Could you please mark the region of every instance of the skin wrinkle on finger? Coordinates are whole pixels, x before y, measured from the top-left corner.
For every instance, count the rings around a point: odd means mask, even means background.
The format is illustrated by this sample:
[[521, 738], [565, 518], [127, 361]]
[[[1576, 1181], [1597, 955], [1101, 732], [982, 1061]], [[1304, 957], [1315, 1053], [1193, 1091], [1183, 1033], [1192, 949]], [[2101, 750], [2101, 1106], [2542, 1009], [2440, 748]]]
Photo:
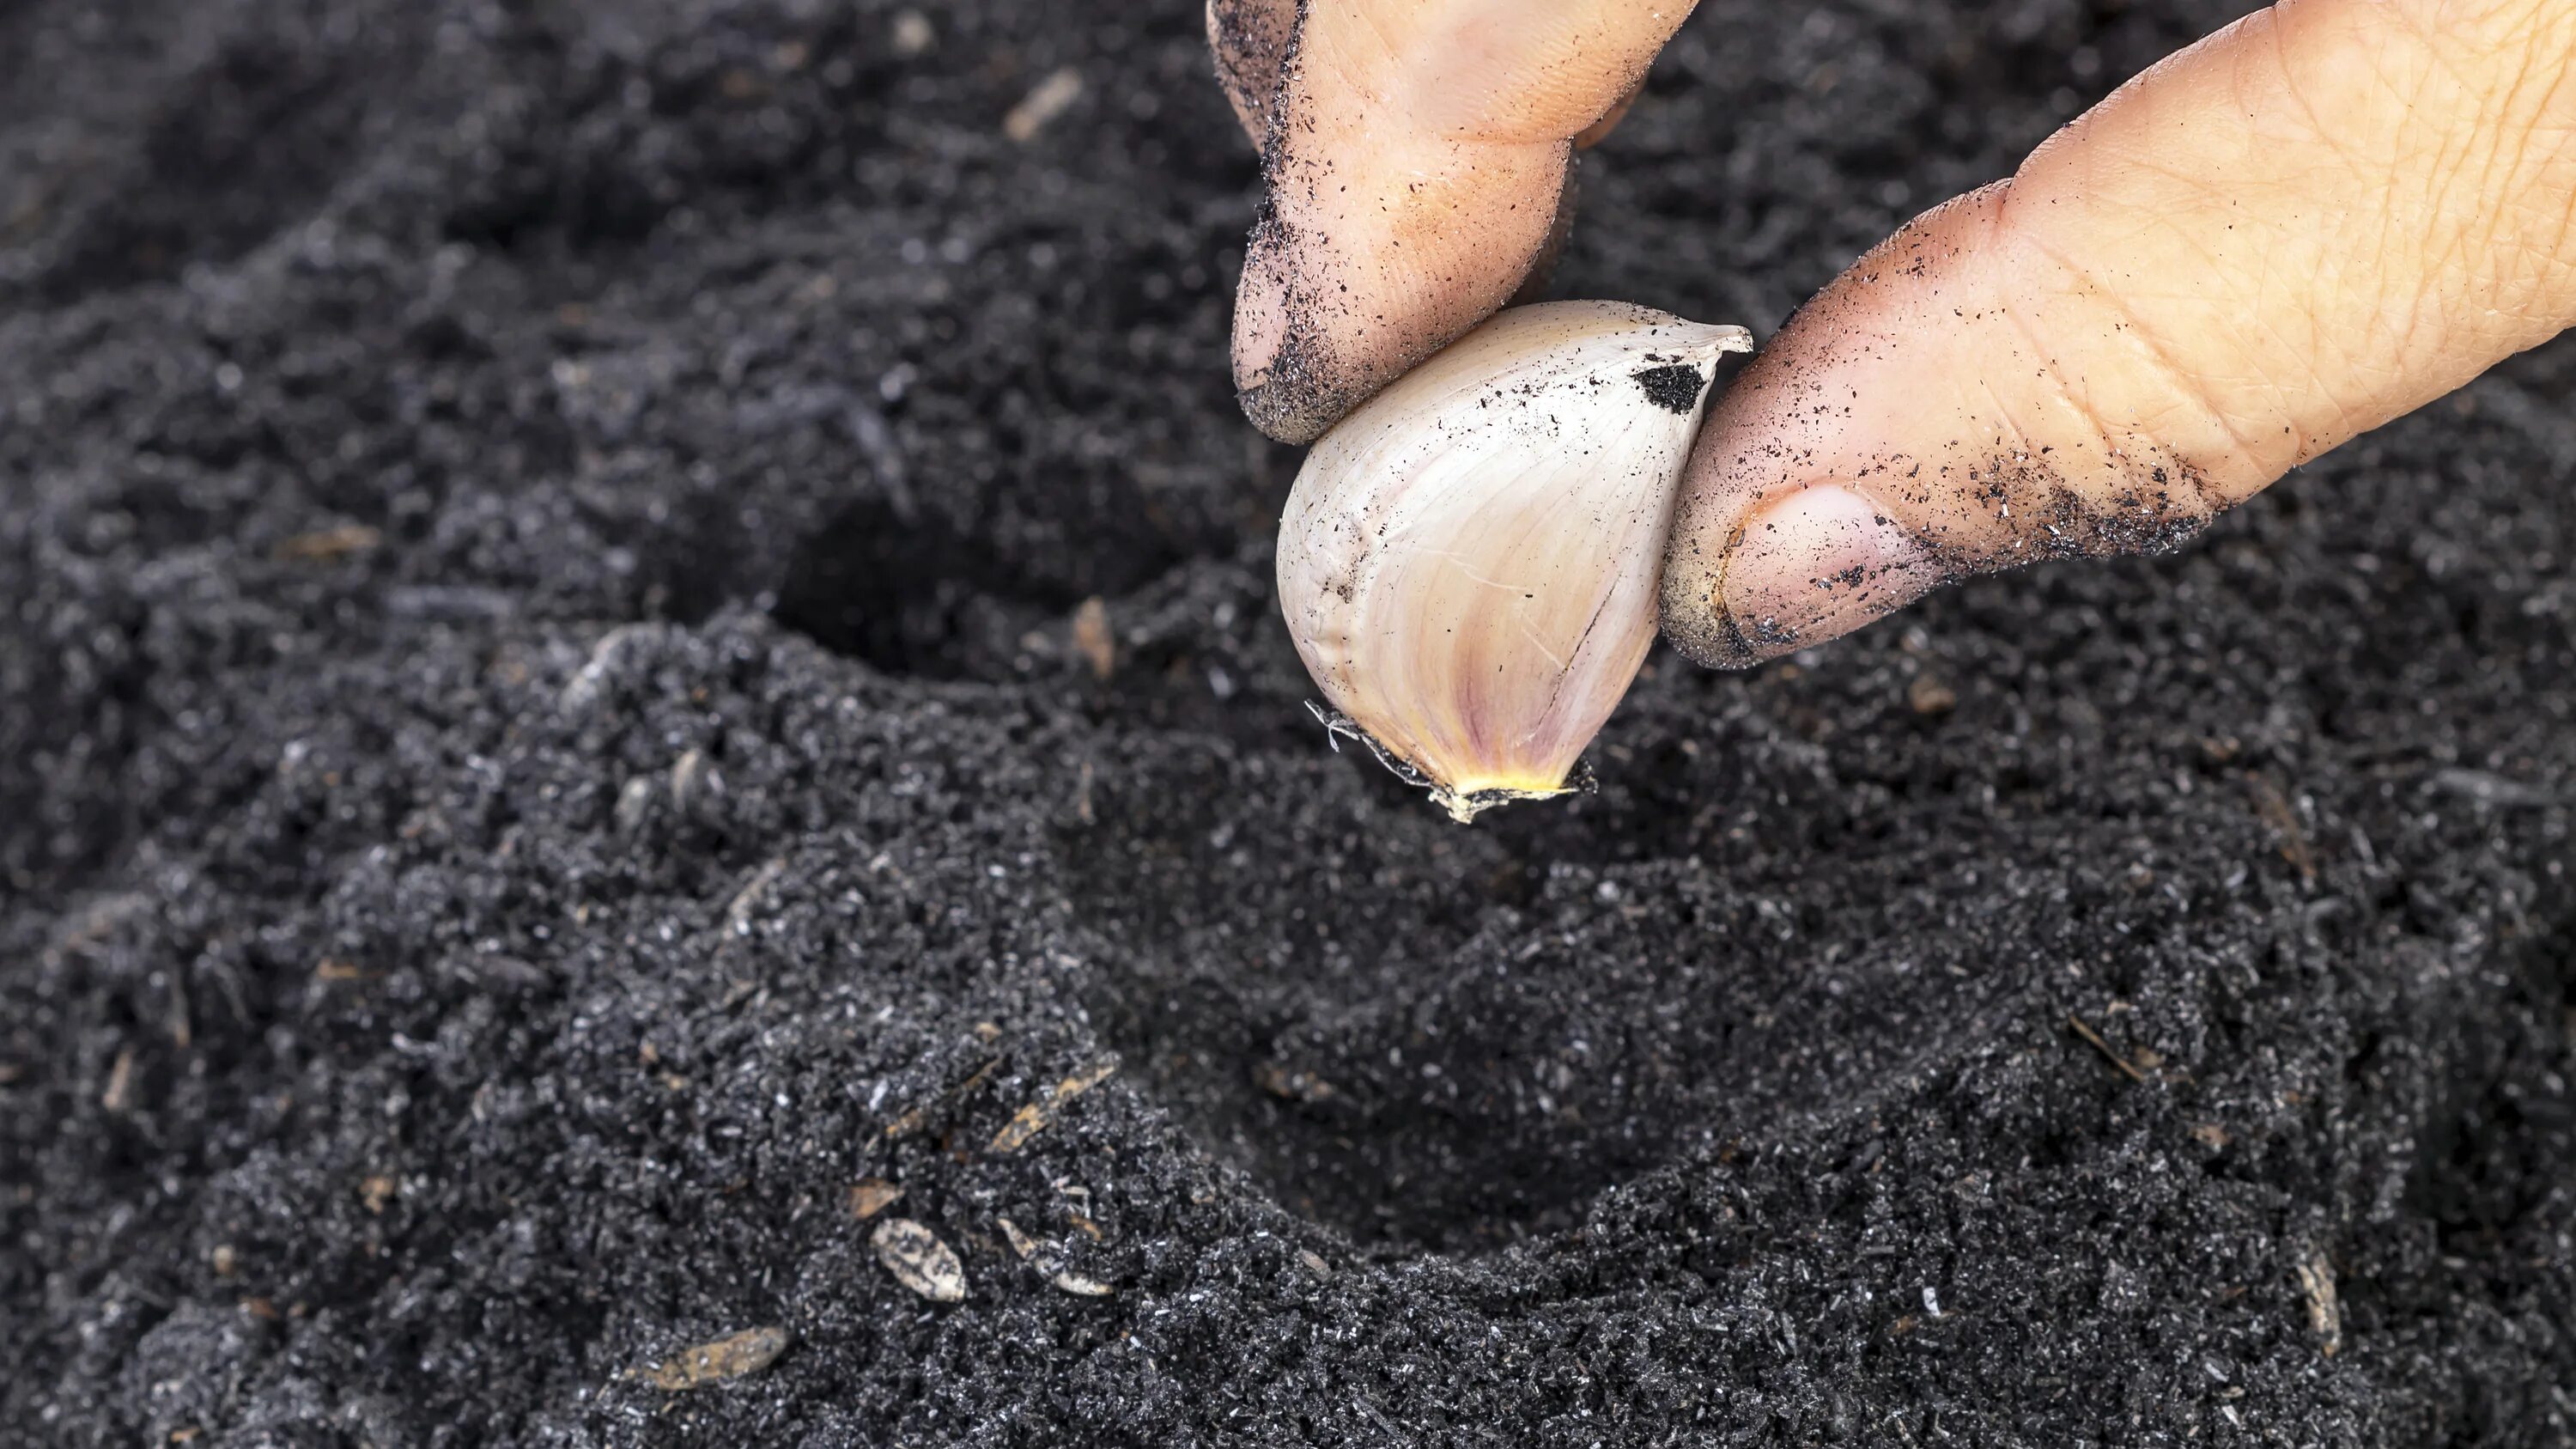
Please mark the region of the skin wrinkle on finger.
[[[2566, 200], [2553, 208], [2545, 201], [2536, 198], [2529, 204], [2534, 213], [2544, 218], [2544, 229], [2538, 234], [2551, 238], [2545, 246], [2533, 239], [2521, 248], [2535, 274], [2526, 285], [2535, 296], [2576, 293], [2576, 188], [2570, 188]], [[2576, 149], [2576, 132], [2566, 138], [2570, 149]]]
[[[2110, 461], [2139, 446], [2184, 457], [2279, 446], [2277, 439], [2259, 436], [2236, 420], [2213, 390], [2207, 370], [2182, 364], [2175, 347], [2133, 303], [2134, 288], [2110, 283], [2027, 227], [2010, 228], [1999, 218], [1992, 252], [2007, 259], [2022, 248], [2069, 281], [2060, 287], [2032, 286], [2028, 290], [2050, 298], [2081, 302], [2094, 312], [2078, 326], [2044, 323], [2006, 296], [1992, 310], [2012, 322], [2033, 351], [2048, 358], [2041, 374]], [[2073, 355], [2107, 363], [2121, 352], [2158, 381], [2145, 391], [2144, 405], [2133, 397], [2117, 405], [2095, 394], [2088, 371], [2085, 386], [2072, 383], [2062, 356]], [[2161, 215], [2136, 218], [2144, 225], [2165, 225]], [[2010, 207], [2007, 187], [1999, 213]], [[2028, 269], [2014, 268], [2016, 276], [2028, 276]]]
[[[2223, 359], [2186, 365], [2178, 357], [2179, 342], [2158, 329], [2142, 304], [2158, 299], [2155, 289], [2104, 285], [2044, 240], [2026, 236], [2021, 239], [2048, 257], [2052, 264], [2086, 278], [2086, 295], [2113, 315], [2106, 334], [2127, 339], [2163, 381], [2168, 409], [2132, 408], [2128, 430], [2141, 437], [2159, 439], [2186, 456], [2234, 455], [2286, 467], [2305, 459], [2306, 433], [2286, 405], [2294, 390], [2249, 350], [2232, 369]], [[2266, 297], [2274, 293], [2275, 259], [2267, 252], [2241, 289], [2240, 312], [2279, 345], [2278, 354], [2293, 361], [2314, 356], [2314, 338], [2294, 342], [2279, 334], [2283, 309], [2267, 305]], [[2188, 235], [2176, 235], [2175, 242], [2196, 252], [2202, 275], [2227, 280], [2221, 259], [2196, 245]], [[2223, 439], [2223, 448], [2207, 440], [2196, 445], [2176, 420], [2188, 411], [2205, 425], [2197, 431]], [[2169, 218], [2157, 213], [2136, 218], [2141, 227], [2171, 227]], [[2274, 405], [2258, 411], [2228, 399], [2258, 396]], [[2108, 438], [2111, 428], [2100, 409], [2091, 409], [2092, 418]], [[2313, 387], [2318, 369], [2312, 363], [2301, 369], [2303, 380]], [[2303, 320], [2303, 311], [2286, 314]]]
[[[2422, 273], [2429, 283], [2469, 284], [2490, 294], [2491, 304], [2461, 322], [2495, 328], [2493, 347], [2514, 351], [2540, 340], [2532, 319], [2566, 317], [2576, 292], [2562, 281], [2572, 258], [2564, 220], [2529, 236], [2507, 234], [2514, 220], [2538, 207], [2564, 218], [2576, 201], [2576, 151], [2569, 147], [2570, 126], [2576, 126], [2576, 85], [2569, 81], [2569, 58], [2576, 53], [2576, 8], [2548, 3], [2442, 4], [2371, 0], [2374, 9], [2404, 22], [2413, 44], [2405, 49], [2422, 68], [2413, 90], [2391, 81], [2400, 112], [2395, 134], [2420, 148], [2395, 169], [2427, 188], [2416, 210], [2435, 221]], [[2462, 112], [2470, 124], [2429, 128], [2404, 123], [2420, 110]]]
[[[2537, 18], [2541, 6], [2514, 0], [2482, 6], [2468, 0], [2346, 0], [2372, 12], [2381, 22], [2410, 32], [2419, 53], [2448, 72], [2451, 83], [2463, 91], [2477, 89], [2475, 79], [2451, 61], [2450, 47], [2456, 36], [2491, 30], [2501, 20], [2507, 32]], [[2447, 12], [2447, 24], [2437, 23], [2436, 11]], [[2316, 0], [2300, 0], [2311, 5]]]
[[[2297, 20], [2308, 12], [2291, 0], [2238, 22], [2245, 36], [2262, 38], [2264, 45], [2247, 44], [2233, 78], [2247, 117], [2259, 120], [2265, 113], [2265, 91], [2277, 87], [2305, 124], [2303, 140], [2340, 158], [2349, 174], [2367, 170], [2370, 159], [2347, 141], [2342, 128], [2325, 122], [2311, 96], [2298, 57], [2291, 52]], [[2405, 98], [2397, 84], [2390, 82], [2391, 100], [2402, 105]], [[2384, 66], [2365, 65], [2375, 78], [2387, 79]]]
[[[2204, 363], [2189, 371], [2172, 366], [2173, 345], [2163, 350], [2172, 383], [2189, 389], [2226, 423], [2240, 450], [2257, 460], [2257, 472], [2273, 472], [2311, 459], [2310, 427], [2298, 416], [2294, 399], [2324, 392], [2328, 360], [2322, 354], [2337, 347], [2336, 335], [2316, 325], [2317, 306], [2274, 304], [2275, 295], [2334, 294], [2350, 271], [2347, 249], [2328, 247], [2292, 260], [2273, 247], [2259, 252], [2228, 310], [2272, 346], [2267, 355], [2248, 346], [2241, 367]], [[2320, 149], [2328, 159], [2306, 168], [2284, 168], [2285, 189], [2303, 196], [2353, 194], [2352, 179], [2373, 169], [2367, 157], [2321, 114], [2288, 49], [2292, 32], [2287, 11], [2277, 8], [2242, 21], [2247, 34], [2264, 36], [2269, 44], [2250, 46], [2229, 77], [2238, 105], [2259, 128], [2267, 112], [2265, 90], [2273, 86], [2289, 99], [2300, 127], [2283, 141]], [[2235, 222], [2204, 241], [2173, 221], [2160, 219], [2176, 245], [2190, 249], [2198, 265], [2187, 275], [2231, 286], [2231, 267], [2217, 246]], [[2383, 203], [2365, 214], [2376, 223], [2375, 264], [2359, 269], [2364, 278], [2383, 279], [2406, 273], [2405, 258], [2393, 251], [2399, 206]], [[2371, 66], [2391, 106], [2404, 109], [2411, 89], [2390, 78], [2385, 67]], [[2205, 179], [2176, 169], [2167, 179], [2213, 206]], [[2138, 315], [2160, 289], [2132, 286]], [[2177, 287], [2160, 300], [2186, 301]], [[2124, 159], [2133, 170], [2142, 163], [2132, 154]], [[2336, 357], [2337, 367], [2349, 366], [2352, 358]], [[2292, 441], [2279, 447], [2274, 431]], [[2225, 400], [2242, 399], [2232, 410]]]
[[[2520, 145], [2499, 149], [2497, 163], [2504, 174], [2495, 185], [2509, 201], [2492, 218], [2486, 237], [2492, 253], [2508, 265], [2528, 268], [2527, 295], [2534, 300], [2576, 292], [2576, 186], [2559, 187], [2555, 196], [2546, 180], [2553, 163], [2563, 169], [2576, 164], [2576, 76], [2565, 63], [2552, 64], [2543, 47], [2523, 52], [2520, 72], [2499, 105], [2508, 115], [2526, 113], [2535, 119], [2521, 131]], [[2526, 235], [2518, 226], [2509, 238], [2504, 230], [2527, 212], [2539, 221]], [[2503, 286], [2517, 286], [2514, 278], [2502, 278]]]
[[[1999, 300], [1997, 309], [2039, 363], [2036, 375], [2051, 397], [2089, 430], [2089, 441], [2096, 443], [2107, 460], [2118, 457], [2119, 448], [2107, 419], [2080, 377], [2071, 375], [2050, 340], [2041, 336], [2028, 312], [2008, 296]], [[2037, 454], [2043, 445], [2032, 441], [2031, 430], [2015, 417], [2012, 410], [1981, 372], [1976, 374], [1991, 411], [2012, 426], [2025, 454]], [[2102, 295], [2100, 284], [2082, 272], [2051, 256], [2050, 261], [2074, 279], [2074, 288]], [[1993, 231], [2002, 235], [2010, 213], [2010, 192], [2008, 184], [1999, 189]]]
[[1428, 129], [1463, 139], [1516, 143], [1566, 140], [1587, 133], [1634, 95], [1654, 57], [1694, 7], [1683, 0], [1484, 0], [1478, 5], [1442, 7], [1427, 29], [1409, 86], [1417, 119]]
[[[2281, 246], [2300, 240], [2293, 232], [2244, 256], [2224, 253], [2241, 223], [2214, 219], [2245, 210], [2210, 177], [2161, 162], [2154, 153], [2166, 126], [2089, 127], [2082, 121], [2038, 152], [2015, 180], [2016, 195], [2045, 177], [2058, 152], [2082, 144], [2096, 154], [2086, 173], [2110, 175], [2113, 184], [2092, 193], [2081, 228], [2070, 239], [2053, 235], [2045, 207], [2027, 207], [2012, 239], [2086, 282], [2081, 294], [2107, 313], [2103, 319], [2070, 318], [2056, 328], [2069, 355], [2099, 352], [2087, 339], [2117, 339], [2130, 346], [2153, 375], [2122, 407], [2135, 431], [2154, 437], [2228, 487], [2226, 503], [2238, 496], [2232, 474], [2269, 475], [2300, 461], [2311, 427], [2289, 406], [2292, 374], [2316, 383], [2319, 345], [2311, 305], [2281, 306], [2281, 297], [2344, 289], [2342, 249], [2313, 244], [2291, 259]], [[2296, 196], [2301, 209], [2319, 209], [2311, 197], [2358, 194], [2337, 139], [2302, 93], [2287, 109], [2269, 101], [2284, 76], [2278, 11], [2258, 13], [2175, 60], [2216, 51], [2226, 100], [2218, 109], [2251, 117], [2253, 132], [2279, 147], [2321, 147], [2338, 162], [2276, 167], [2272, 191]], [[2117, 276], [2078, 257], [2078, 247], [2133, 263]], [[2218, 323], [2221, 318], [2278, 342], [2268, 355]], [[2279, 329], [2298, 324], [2309, 333], [2294, 342]], [[2176, 426], [2186, 414], [2200, 419], [2199, 429]], [[2248, 230], [2264, 224], [2246, 215]]]
[[[2022, 423], [2017, 405], [1993, 385], [1994, 369], [1970, 369], [1988, 402], [1982, 410], [1961, 410], [1965, 417], [1992, 416], [2011, 421], [2029, 454], [2099, 451], [2098, 477], [2112, 479], [2126, 458], [2144, 456], [2187, 463], [2194, 483], [2206, 480], [2196, 463], [2198, 455], [2245, 448], [2256, 441], [2195, 370], [2180, 365], [2174, 344], [2136, 306], [2137, 286], [2106, 278], [2051, 243], [2044, 231], [2019, 223], [2011, 185], [1997, 191], [1997, 213], [1985, 245], [1989, 255], [2016, 260], [2001, 270], [2025, 286], [2000, 290], [1979, 317], [2002, 319], [2035, 364], [2026, 370], [2043, 391], [2020, 406], [2051, 399], [2062, 404], [2065, 421]], [[2107, 364], [2124, 357], [2151, 380], [2144, 388], [2132, 376], [2108, 398], [2099, 391], [2095, 371], [2075, 372], [2066, 358]], [[2121, 225], [2149, 231], [2168, 225], [2162, 208], [2109, 218]], [[2058, 304], [2043, 318], [2023, 297]], [[2053, 284], [2032, 280], [2052, 275], [2064, 280]], [[2211, 510], [2208, 499], [2194, 499], [2202, 512]]]
[[[2210, 409], [2227, 428], [2239, 456], [2252, 460], [2256, 472], [2280, 471], [2311, 458], [2311, 431], [2299, 414], [2296, 399], [2326, 392], [2324, 352], [2334, 347], [2332, 335], [2320, 332], [2307, 308], [2273, 306], [2268, 298], [2298, 289], [2279, 257], [2268, 250], [2259, 257], [2248, 284], [2244, 317], [2256, 343], [2270, 343], [2269, 348], [2243, 348], [2242, 365], [2231, 370], [2223, 361], [2173, 373], [2168, 380]], [[2321, 280], [2342, 270], [2333, 260], [2322, 258], [2311, 289], [2329, 291], [2338, 283]], [[2224, 276], [2218, 257], [2208, 258], [2212, 274]], [[2348, 367], [2351, 359], [2339, 356], [2332, 360], [2337, 367]], [[2336, 408], [2335, 427], [2347, 421]]]
[[[2477, 144], [2478, 127], [2416, 129], [2397, 127], [2399, 154], [2391, 173], [2402, 179], [2380, 211], [2382, 251], [2391, 261], [2383, 270], [2392, 277], [2414, 274], [2421, 284], [2406, 300], [2409, 310], [2393, 344], [2402, 356], [2446, 345], [2450, 339], [2425, 335], [2441, 325], [2438, 298], [2431, 294], [2444, 277], [2470, 275], [2487, 249], [2478, 221], [2482, 201], [2492, 193], [2492, 181], [2480, 186], [2480, 171], [2491, 171], [2504, 148]], [[2432, 87], [2476, 95], [2418, 27], [2418, 45], [2385, 56], [2381, 67], [2393, 104], [2407, 110], [2437, 102]], [[2436, 219], [2408, 237], [2401, 214]], [[2402, 58], [2414, 58], [2422, 69], [2416, 74], [2396, 74]], [[2502, 125], [2487, 104], [2484, 129]], [[2410, 258], [2408, 247], [2411, 240], [2420, 250]]]

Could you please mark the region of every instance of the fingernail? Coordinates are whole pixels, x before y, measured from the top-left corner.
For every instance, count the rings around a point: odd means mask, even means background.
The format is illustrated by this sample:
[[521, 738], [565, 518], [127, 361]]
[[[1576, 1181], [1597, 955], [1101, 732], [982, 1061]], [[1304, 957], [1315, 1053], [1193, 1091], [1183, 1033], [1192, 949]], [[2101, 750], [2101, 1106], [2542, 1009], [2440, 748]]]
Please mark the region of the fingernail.
[[1921, 597], [1942, 580], [1930, 554], [1898, 523], [1856, 491], [1838, 484], [1817, 484], [1763, 506], [1753, 514], [1726, 562], [1721, 597], [1738, 634], [1754, 657], [1766, 659], [1845, 634]]

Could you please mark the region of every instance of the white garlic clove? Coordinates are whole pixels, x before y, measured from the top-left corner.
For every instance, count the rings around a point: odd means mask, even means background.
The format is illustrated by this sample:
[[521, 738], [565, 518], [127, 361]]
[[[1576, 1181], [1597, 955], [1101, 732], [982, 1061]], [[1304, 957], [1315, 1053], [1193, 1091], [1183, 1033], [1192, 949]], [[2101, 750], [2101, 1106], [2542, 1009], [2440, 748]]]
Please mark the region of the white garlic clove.
[[1414, 773], [1460, 821], [1495, 803], [1557, 795], [1641, 665], [1657, 626], [1658, 575], [1681, 476], [1721, 352], [1751, 350], [1749, 333], [1615, 302], [1560, 302], [1506, 310], [1444, 349], [1348, 416], [1314, 445], [1296, 481], [1283, 518], [1277, 565], [1281, 602], [1301, 656], [1348, 729]]

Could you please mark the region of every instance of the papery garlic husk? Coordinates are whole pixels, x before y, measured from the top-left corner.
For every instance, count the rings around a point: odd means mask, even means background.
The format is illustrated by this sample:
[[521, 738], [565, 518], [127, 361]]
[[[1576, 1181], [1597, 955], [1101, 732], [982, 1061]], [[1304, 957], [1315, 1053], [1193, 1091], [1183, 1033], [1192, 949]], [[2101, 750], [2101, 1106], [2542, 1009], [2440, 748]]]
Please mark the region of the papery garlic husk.
[[1352, 412], [1313, 446], [1283, 515], [1277, 567], [1281, 602], [1301, 657], [1347, 728], [1413, 772], [1460, 821], [1495, 803], [1563, 794], [1583, 752], [1635, 677], [1656, 632], [1660, 568], [1681, 477], [1720, 353], [1751, 350], [1744, 328], [1699, 324], [1628, 303], [1556, 302], [1503, 311]]

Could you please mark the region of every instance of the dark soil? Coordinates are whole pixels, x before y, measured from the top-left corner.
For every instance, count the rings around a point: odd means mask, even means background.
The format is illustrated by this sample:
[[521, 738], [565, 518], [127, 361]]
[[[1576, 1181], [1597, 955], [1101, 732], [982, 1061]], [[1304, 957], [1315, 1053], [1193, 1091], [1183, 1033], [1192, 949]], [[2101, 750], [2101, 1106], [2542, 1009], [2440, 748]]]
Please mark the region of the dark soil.
[[[1222, 348], [1254, 169], [1203, 55], [1197, 7], [790, 0], [20, 0], [0, 25], [0, 1440], [41, 1445], [2035, 1445], [2528, 1446], [2576, 1440], [2576, 842], [2576, 352], [2557, 346], [2316, 465], [2171, 557], [1987, 579], [1840, 643], [1744, 676], [1658, 661], [1596, 750], [1602, 794], [1455, 827], [1360, 754], [1329, 752], [1269, 593], [1269, 531], [1295, 461], [1236, 416]], [[1557, 288], [1763, 328], [1925, 203], [1994, 176], [2087, 99], [2230, 12], [2214, 3], [1709, 0], [1595, 160]], [[919, 1222], [958, 1256], [968, 1297], [936, 1306], [881, 1266], [868, 1236], [890, 1216]], [[1120, 1067], [1006, 1152], [1005, 1124], [1112, 1053]], [[1060, 69], [1082, 90], [1023, 143], [1004, 117]], [[905, 1196], [863, 1224], [850, 1193], [873, 1176]]]

